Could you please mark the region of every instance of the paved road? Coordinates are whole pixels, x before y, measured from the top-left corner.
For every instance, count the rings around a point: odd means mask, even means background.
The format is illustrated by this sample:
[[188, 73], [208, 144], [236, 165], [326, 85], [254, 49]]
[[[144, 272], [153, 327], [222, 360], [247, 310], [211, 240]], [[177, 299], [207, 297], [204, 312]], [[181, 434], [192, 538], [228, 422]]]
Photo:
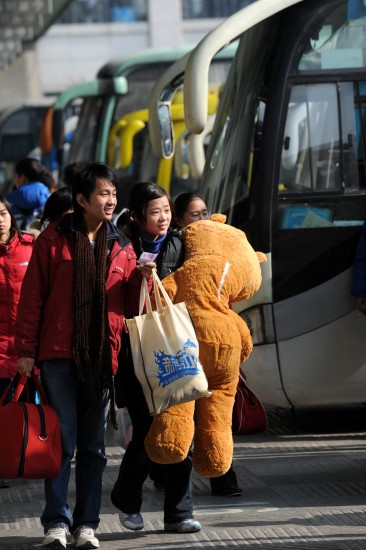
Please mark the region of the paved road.
[[[110, 436], [107, 452], [109, 461], [105, 472], [101, 520], [98, 536], [103, 550], [129, 550], [143, 548], [151, 550], [169, 550], [214, 548], [218, 547], [252, 549], [258, 548], [307, 550], [326, 549], [366, 549], [366, 463], [365, 440], [366, 434], [366, 408], [349, 407], [340, 409], [304, 410], [292, 415], [289, 411], [269, 412], [269, 429], [265, 434], [235, 437], [234, 465], [244, 494], [240, 497], [211, 497], [208, 480], [194, 476], [195, 514], [204, 527], [200, 533], [187, 535], [163, 533], [162, 512], [163, 494], [155, 491], [152, 482], [145, 483], [143, 512], [146, 528], [143, 532], [133, 533], [124, 529], [119, 525], [116, 511], [110, 502], [109, 495], [119, 467], [121, 452]], [[0, 550], [24, 550], [41, 548], [42, 534], [39, 518], [43, 505], [43, 489], [41, 481], [11, 481], [11, 488], [0, 490]]]

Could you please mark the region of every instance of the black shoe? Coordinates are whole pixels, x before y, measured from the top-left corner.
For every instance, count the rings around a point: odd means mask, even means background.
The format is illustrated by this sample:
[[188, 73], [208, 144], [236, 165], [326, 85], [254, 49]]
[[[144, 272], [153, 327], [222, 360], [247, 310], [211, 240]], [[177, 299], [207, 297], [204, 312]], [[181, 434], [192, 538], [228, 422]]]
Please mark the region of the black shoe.
[[229, 487], [225, 487], [213, 489], [212, 490], [211, 492], [212, 496], [226, 496], [224, 497], [231, 496], [241, 496], [242, 494], [242, 490], [240, 487], [236, 486], [233, 486]]

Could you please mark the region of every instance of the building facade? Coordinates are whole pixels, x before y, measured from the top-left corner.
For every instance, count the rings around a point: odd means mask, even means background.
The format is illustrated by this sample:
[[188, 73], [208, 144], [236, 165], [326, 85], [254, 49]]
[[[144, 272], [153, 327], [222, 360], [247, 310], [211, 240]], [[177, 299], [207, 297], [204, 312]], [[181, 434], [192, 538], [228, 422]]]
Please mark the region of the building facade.
[[3, 74], [3, 88], [0, 92], [0, 107], [5, 107], [40, 97], [56, 95], [72, 84], [93, 79], [101, 66], [112, 58], [124, 56], [149, 48], [187, 44], [195, 44], [224, 19], [254, 0], [75, 0], [52, 27], [35, 44], [27, 49]]

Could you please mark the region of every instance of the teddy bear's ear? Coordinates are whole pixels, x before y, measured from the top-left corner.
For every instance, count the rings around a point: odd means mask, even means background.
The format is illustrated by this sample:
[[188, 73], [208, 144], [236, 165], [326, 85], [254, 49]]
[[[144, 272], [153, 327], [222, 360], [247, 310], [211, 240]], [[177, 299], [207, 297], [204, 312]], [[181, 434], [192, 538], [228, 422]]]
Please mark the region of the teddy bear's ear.
[[225, 215], [218, 213], [214, 213], [216, 214], [212, 214], [210, 218], [212, 221], [225, 224], [227, 218], [226, 215]]
[[257, 250], [256, 254], [260, 263], [264, 263], [267, 262], [267, 258], [265, 254], [262, 252], [258, 252]]

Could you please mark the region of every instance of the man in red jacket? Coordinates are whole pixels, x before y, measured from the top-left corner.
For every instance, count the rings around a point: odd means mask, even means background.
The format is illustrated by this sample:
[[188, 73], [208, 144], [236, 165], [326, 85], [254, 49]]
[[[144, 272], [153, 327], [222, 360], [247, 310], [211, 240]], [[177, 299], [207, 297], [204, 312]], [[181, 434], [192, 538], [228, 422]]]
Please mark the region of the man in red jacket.
[[[20, 358], [17, 365], [19, 371], [30, 375], [36, 361], [41, 370], [41, 380], [51, 406], [58, 412], [62, 438], [63, 454], [61, 473], [56, 479], [45, 480], [45, 494], [46, 504], [41, 519], [45, 534], [43, 546], [47, 548], [66, 548], [68, 531], [72, 533], [74, 546], [82, 548], [99, 548], [99, 541], [94, 535], [99, 523], [103, 472], [106, 464], [105, 449], [105, 434], [108, 412], [111, 421], [115, 422], [115, 410], [113, 400], [113, 375], [117, 369], [117, 358], [120, 348], [124, 317], [136, 315], [138, 311], [141, 276], [150, 277], [154, 262], [136, 267], [136, 256], [130, 243], [110, 221], [116, 206], [116, 177], [107, 164], [89, 163], [81, 168], [73, 184], [73, 201], [74, 213], [65, 215], [60, 223], [51, 223], [38, 237], [23, 283], [16, 324], [16, 349]], [[76, 503], [73, 512], [69, 508], [67, 497], [71, 466], [75, 448], [77, 449], [75, 473], [76, 487]]]

